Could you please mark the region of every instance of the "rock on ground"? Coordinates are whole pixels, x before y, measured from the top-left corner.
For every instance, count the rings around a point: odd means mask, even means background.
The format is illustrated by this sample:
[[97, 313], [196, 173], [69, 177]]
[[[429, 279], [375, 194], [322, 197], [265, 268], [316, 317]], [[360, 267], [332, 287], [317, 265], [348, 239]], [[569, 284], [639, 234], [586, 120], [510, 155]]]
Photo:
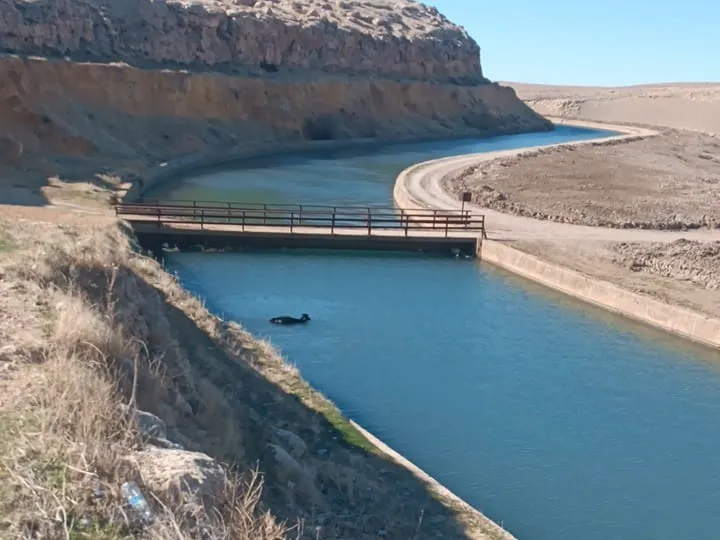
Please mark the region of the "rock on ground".
[[153, 491], [167, 493], [174, 498], [188, 502], [192, 500], [201, 501], [206, 504], [218, 503], [224, 500], [227, 483], [227, 478], [223, 469], [214, 459], [203, 453], [172, 449], [160, 449], [151, 447], [131, 455], [129, 459], [137, 464], [144, 484]]

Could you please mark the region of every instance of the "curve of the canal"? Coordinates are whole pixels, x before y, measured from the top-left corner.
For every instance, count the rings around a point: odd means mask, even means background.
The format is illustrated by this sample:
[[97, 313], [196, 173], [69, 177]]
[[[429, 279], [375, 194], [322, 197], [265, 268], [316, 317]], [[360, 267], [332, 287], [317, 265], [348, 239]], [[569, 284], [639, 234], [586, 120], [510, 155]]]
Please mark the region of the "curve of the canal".
[[[720, 414], [720, 355], [580, 303], [476, 261], [417, 255], [298, 250], [260, 251], [236, 253], [168, 253], [168, 264], [188, 288], [204, 297], [211, 309], [244, 325], [251, 332], [271, 340], [316, 388], [328, 395], [345, 413], [522, 540], [636, 540], [717, 539], [720, 523], [715, 494], [720, 490], [720, 439], [716, 423]], [[598, 130], [559, 126], [554, 132], [473, 140], [468, 139], [260, 158], [178, 180], [154, 195], [174, 199], [349, 204], [388, 206], [397, 173], [413, 163], [456, 154], [516, 148], [598, 137]], [[313, 320], [308, 326], [285, 328], [268, 324], [270, 316], [308, 312]]]

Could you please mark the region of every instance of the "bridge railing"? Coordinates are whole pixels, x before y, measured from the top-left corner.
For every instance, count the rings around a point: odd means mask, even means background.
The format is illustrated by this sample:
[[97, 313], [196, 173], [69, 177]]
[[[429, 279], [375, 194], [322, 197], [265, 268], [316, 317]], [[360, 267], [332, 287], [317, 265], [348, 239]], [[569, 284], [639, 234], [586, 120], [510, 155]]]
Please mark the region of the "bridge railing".
[[485, 236], [484, 216], [465, 211], [419, 210], [404, 210], [391, 207], [378, 207], [274, 204], [268, 203], [228, 203], [197, 201], [143, 201], [134, 203], [119, 203], [115, 205], [116, 214], [136, 222], [152, 222], [161, 224], [199, 224], [202, 229], [207, 225], [229, 225], [240, 226], [243, 231], [251, 227], [269, 227], [289, 229], [291, 233], [303, 228], [324, 228], [333, 233], [342, 229], [364, 229], [370, 236], [373, 230], [397, 229], [407, 235], [409, 231], [430, 229], [444, 231], [446, 236], [452, 232], [478, 232]]

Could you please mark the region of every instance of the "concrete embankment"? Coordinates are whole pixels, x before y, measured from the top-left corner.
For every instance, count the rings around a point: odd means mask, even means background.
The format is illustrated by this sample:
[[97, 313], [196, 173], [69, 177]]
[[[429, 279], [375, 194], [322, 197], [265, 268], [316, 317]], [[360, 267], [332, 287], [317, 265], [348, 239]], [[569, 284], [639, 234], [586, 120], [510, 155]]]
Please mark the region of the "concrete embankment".
[[480, 256], [483, 261], [488, 262], [521, 276], [618, 314], [647, 323], [675, 334], [712, 347], [720, 347], [720, 320], [712, 318], [691, 310], [672, 305], [626, 290], [607, 282], [584, 275], [579, 272], [550, 263], [499, 242], [487, 240], [483, 242]]
[[[419, 481], [423, 482], [434, 495], [440, 498], [457, 511], [460, 516], [464, 526], [467, 527], [468, 538], [487, 537], [499, 540], [517, 540], [517, 538], [452, 492], [416, 465], [390, 447], [371, 433], [354, 421], [350, 420], [351, 425], [361, 433], [372, 445], [389, 458], [412, 473]], [[471, 515], [471, 519], [466, 518]]]
[[[717, 239], [717, 231], [683, 231], [623, 230], [556, 223], [506, 214], [470, 205], [471, 209], [485, 214], [489, 240], [483, 241], [479, 255], [482, 260], [496, 265], [521, 276], [608, 310], [709, 346], [720, 348], [720, 320], [689, 309], [678, 307], [561, 266], [544, 261], [501, 242], [517, 240], [551, 240], [575, 239], [622, 241], [670, 241], [680, 238], [692, 238], [702, 240]], [[394, 189], [394, 198], [397, 205], [405, 209], [435, 208], [449, 210], [460, 209], [460, 202], [443, 188], [444, 179], [479, 162], [513, 154], [520, 155], [536, 149], [522, 149], [510, 151], [459, 156], [417, 164], [405, 170], [398, 176]], [[611, 144], [657, 135], [654, 131], [640, 128], [583, 122], [564, 122], [571, 125], [609, 129], [620, 132], [622, 135], [548, 146], [576, 146], [586, 144]]]

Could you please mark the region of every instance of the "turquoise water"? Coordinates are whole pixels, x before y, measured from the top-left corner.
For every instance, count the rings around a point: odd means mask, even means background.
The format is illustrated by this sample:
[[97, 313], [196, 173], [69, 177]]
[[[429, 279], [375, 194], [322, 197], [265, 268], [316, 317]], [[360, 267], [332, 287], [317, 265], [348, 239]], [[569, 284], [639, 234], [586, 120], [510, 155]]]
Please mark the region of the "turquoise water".
[[307, 204], [391, 206], [394, 180], [403, 169], [418, 162], [460, 154], [510, 149], [611, 135], [616, 132], [561, 126], [552, 132], [495, 137], [482, 139], [469, 139], [379, 146], [370, 150], [349, 149], [267, 157], [245, 160], [231, 169], [217, 169], [160, 186], [153, 192], [147, 193], [148, 198], [213, 201]]
[[[522, 540], [692, 539], [705, 540], [720, 538], [720, 518], [714, 496], [720, 485], [717, 418], [720, 414], [720, 355], [588, 307], [472, 260], [409, 255], [290, 250], [216, 254], [168, 253], [168, 264], [189, 288], [205, 298], [209, 307], [275, 343], [309, 382], [334, 400], [346, 413]], [[182, 182], [170, 191], [170, 197], [275, 202], [336, 203], [388, 205], [396, 172], [412, 163], [445, 155], [509, 148], [597, 136], [597, 131], [560, 129], [556, 132], [485, 140], [402, 145], [369, 153], [347, 152], [250, 162], [247, 169], [210, 172]], [[308, 312], [313, 319], [307, 326], [283, 328], [269, 324], [270, 316]]]
[[[330, 252], [285, 252], [228, 254], [171, 254], [170, 266], [190, 288], [204, 297], [211, 309], [243, 324], [250, 331], [274, 342], [312, 385], [333, 399], [343, 411], [473, 505], [504, 525], [522, 540], [718, 539], [720, 527], [716, 496], [720, 486], [718, 419], [720, 412], [720, 357], [576, 304], [489, 269], [475, 260]], [[267, 321], [272, 316], [308, 312], [313, 320], [305, 327], [276, 327]]]

